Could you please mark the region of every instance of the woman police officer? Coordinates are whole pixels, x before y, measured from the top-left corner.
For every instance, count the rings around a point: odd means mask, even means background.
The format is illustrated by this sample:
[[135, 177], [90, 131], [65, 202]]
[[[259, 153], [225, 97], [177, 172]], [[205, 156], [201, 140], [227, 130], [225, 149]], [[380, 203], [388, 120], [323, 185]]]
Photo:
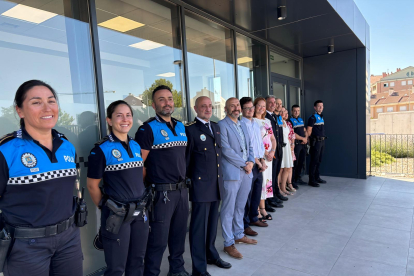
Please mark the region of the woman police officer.
[[56, 275], [81, 276], [83, 257], [79, 229], [74, 225], [76, 205], [73, 195], [73, 190], [77, 175], [75, 148], [64, 136], [53, 129], [58, 119], [59, 108], [55, 91], [46, 83], [36, 80], [31, 80], [22, 84], [17, 90], [14, 101], [16, 110], [20, 119], [21, 129], [5, 136], [0, 141], [0, 208], [2, 212], [5, 231], [11, 235], [13, 243], [4, 267], [4, 274], [14, 276], [29, 275], [33, 276]]
[[[100, 239], [103, 245], [107, 268], [104, 275], [127, 275], [143, 275], [143, 262], [145, 255], [149, 229], [145, 204], [140, 206], [141, 200], [146, 194], [143, 179], [143, 160], [141, 156], [141, 147], [128, 134], [133, 124], [133, 110], [125, 101], [119, 100], [110, 104], [107, 109], [107, 122], [110, 133], [93, 148], [88, 159], [88, 175], [87, 186], [93, 201], [101, 210], [101, 220]], [[99, 187], [99, 183], [103, 177], [104, 196]]]

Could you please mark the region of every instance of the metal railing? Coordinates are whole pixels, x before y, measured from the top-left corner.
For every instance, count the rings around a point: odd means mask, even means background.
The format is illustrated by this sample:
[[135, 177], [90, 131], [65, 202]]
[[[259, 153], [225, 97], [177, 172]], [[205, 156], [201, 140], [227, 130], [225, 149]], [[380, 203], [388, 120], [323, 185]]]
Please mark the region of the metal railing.
[[414, 177], [414, 134], [393, 134], [371, 133], [367, 135], [367, 146], [368, 152], [367, 156], [369, 159], [367, 163], [369, 175], [382, 175], [391, 174], [397, 176]]

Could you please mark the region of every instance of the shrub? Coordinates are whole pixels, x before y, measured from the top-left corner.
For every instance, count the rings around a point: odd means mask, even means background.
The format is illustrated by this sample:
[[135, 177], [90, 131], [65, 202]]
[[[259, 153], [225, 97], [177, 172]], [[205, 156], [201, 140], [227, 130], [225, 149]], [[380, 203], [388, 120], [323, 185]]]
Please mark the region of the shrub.
[[371, 150], [380, 152], [385, 153], [393, 157], [398, 158], [414, 158], [414, 140], [413, 135], [374, 135], [371, 138]]
[[390, 164], [396, 161], [396, 159], [390, 155], [386, 153], [375, 150], [372, 150], [371, 155], [371, 166], [374, 167], [379, 167], [384, 164]]

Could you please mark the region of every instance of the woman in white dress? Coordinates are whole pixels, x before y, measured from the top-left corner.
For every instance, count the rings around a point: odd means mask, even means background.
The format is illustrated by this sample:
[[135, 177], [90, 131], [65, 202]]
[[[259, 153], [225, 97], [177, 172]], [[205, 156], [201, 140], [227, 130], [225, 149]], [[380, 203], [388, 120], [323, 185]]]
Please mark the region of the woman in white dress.
[[255, 110], [254, 119], [260, 127], [262, 137], [265, 149], [265, 155], [264, 157], [267, 168], [262, 172], [263, 176], [261, 199], [259, 206], [259, 212], [263, 217], [265, 219], [270, 220], [272, 219], [271, 215], [266, 212], [265, 207], [265, 199], [273, 197], [272, 180], [272, 162], [275, 151], [276, 146], [276, 142], [275, 138], [273, 134], [272, 127], [270, 120], [265, 118], [266, 112], [266, 102], [264, 98], [256, 98], [254, 102]]
[[[286, 146], [282, 148], [283, 152], [282, 162], [281, 164], [280, 179], [279, 188], [282, 195], [286, 196], [287, 195], [292, 195], [293, 193], [287, 191], [286, 188], [286, 182], [287, 184], [289, 174], [291, 174], [293, 166], [292, 145], [292, 144], [289, 138], [290, 129], [287, 124], [285, 120], [283, 120], [283, 137], [287, 144]], [[283, 106], [281, 113], [282, 118], [287, 118], [287, 113], [288, 111]]]

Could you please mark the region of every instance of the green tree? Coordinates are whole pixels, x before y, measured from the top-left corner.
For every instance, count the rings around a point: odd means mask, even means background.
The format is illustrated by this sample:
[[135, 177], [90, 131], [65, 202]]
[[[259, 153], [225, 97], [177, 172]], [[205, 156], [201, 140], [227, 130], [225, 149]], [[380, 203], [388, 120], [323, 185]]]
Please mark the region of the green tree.
[[[1, 108], [2, 116], [3, 117], [7, 119], [14, 124], [17, 129], [19, 126], [19, 119], [15, 110], [15, 108], [13, 105], [9, 107], [3, 107]], [[65, 126], [66, 125], [72, 125], [75, 119], [68, 113], [59, 109], [59, 116], [58, 120], [57, 125]]]
[[183, 106], [182, 103], [182, 91], [178, 92], [177, 90], [173, 89], [173, 84], [169, 81], [165, 79], [157, 79], [150, 87], [143, 92], [142, 96], [142, 100], [145, 105], [151, 106], [152, 104], [152, 91], [158, 86], [163, 85], [168, 86], [171, 90], [173, 95], [174, 103], [174, 107], [179, 108]]

